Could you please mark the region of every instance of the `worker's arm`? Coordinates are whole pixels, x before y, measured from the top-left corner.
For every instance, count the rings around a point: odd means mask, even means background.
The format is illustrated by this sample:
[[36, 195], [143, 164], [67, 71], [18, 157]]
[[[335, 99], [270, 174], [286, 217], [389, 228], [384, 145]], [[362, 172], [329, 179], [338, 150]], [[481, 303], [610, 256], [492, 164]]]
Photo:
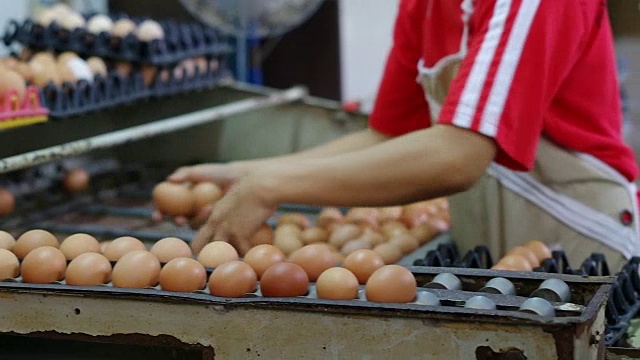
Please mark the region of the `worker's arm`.
[[269, 164], [256, 169], [237, 182], [233, 189], [215, 205], [208, 220], [193, 241], [194, 250], [198, 251], [207, 243], [213, 240], [229, 241], [242, 251], [248, 249], [248, 238], [273, 212], [279, 203], [300, 203], [327, 206], [387, 206], [448, 195], [468, 189], [481, 177], [496, 154], [496, 146], [493, 140], [475, 132], [451, 126], [438, 125], [432, 128], [414, 132], [367, 148], [340, 155]]
[[[211, 163], [179, 168], [167, 178], [170, 181], [178, 183], [188, 182], [195, 183], [205, 181], [214, 182], [226, 191], [234, 183], [248, 174], [257, 171], [258, 169], [298, 162], [306, 160], [348, 153], [353, 151], [360, 150], [385, 141], [388, 137], [372, 129], [364, 129], [324, 144], [297, 153], [267, 158], [233, 162], [225, 164], [217, 164]], [[197, 227], [209, 217], [210, 207], [204, 207], [190, 219], [181, 215], [173, 219], [175, 223], [182, 226], [188, 223], [193, 227]], [[156, 210], [152, 217], [158, 221], [163, 218], [163, 214]]]
[[387, 141], [369, 148], [331, 157], [324, 157], [270, 165], [249, 174], [247, 181], [252, 182], [267, 204], [290, 203], [304, 203], [339, 206], [379, 206], [394, 205], [452, 194], [469, 188], [481, 177], [496, 154], [496, 146], [493, 140], [475, 132], [451, 126], [439, 126], [419, 131]]

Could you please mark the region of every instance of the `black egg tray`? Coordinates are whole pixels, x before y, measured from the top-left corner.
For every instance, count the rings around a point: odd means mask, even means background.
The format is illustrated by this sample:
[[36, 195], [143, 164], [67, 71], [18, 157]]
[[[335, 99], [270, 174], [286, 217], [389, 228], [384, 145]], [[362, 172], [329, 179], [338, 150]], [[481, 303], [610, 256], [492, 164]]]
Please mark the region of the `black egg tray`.
[[81, 80], [75, 83], [65, 82], [61, 87], [51, 82], [42, 89], [43, 105], [49, 109], [49, 115], [53, 120], [75, 116], [118, 106], [135, 103], [152, 98], [159, 98], [212, 88], [228, 77], [228, 70], [223, 63], [214, 69], [208, 64], [204, 72], [194, 73], [190, 78], [185, 70], [181, 76], [176, 76], [173, 69], [169, 69], [167, 78], [161, 77], [159, 68], [151, 86], [145, 86], [142, 73], [138, 71], [133, 72], [130, 76], [123, 76], [113, 70], [106, 76], [97, 75], [92, 82]]
[[[612, 287], [606, 307], [606, 314], [607, 322], [605, 338], [606, 346], [624, 345], [625, 337], [630, 325], [630, 321], [640, 315], [640, 278], [639, 273], [640, 257], [633, 257], [623, 267], [620, 271], [614, 274], [616, 280]], [[490, 269], [493, 265], [492, 257], [487, 247], [479, 245], [467, 252], [464, 257], [460, 257], [456, 246], [452, 243], [441, 244], [435, 249], [428, 252], [424, 258], [415, 260], [414, 265], [421, 266], [454, 267], [463, 268]], [[535, 272], [558, 274], [569, 274], [583, 276], [607, 276], [611, 275], [609, 267], [603, 254], [594, 253], [584, 260], [579, 268], [575, 269], [571, 267], [564, 251], [552, 251], [552, 257], [542, 261], [540, 267], [534, 269]]]
[[[363, 285], [359, 289], [357, 298], [352, 300], [335, 300], [319, 299], [316, 294], [315, 283], [310, 283], [306, 296], [290, 297], [263, 297], [258, 286], [256, 291], [239, 298], [229, 298], [210, 295], [208, 288], [190, 293], [173, 292], [162, 290], [159, 286], [141, 289], [118, 288], [108, 284], [97, 286], [69, 286], [63, 281], [47, 284], [33, 284], [21, 282], [21, 278], [7, 280], [0, 282], [0, 291], [34, 292], [55, 295], [79, 294], [86, 298], [96, 297], [135, 298], [145, 301], [177, 302], [181, 304], [198, 303], [223, 305], [231, 307], [236, 306], [266, 307], [293, 310], [332, 312], [386, 316], [432, 318], [459, 321], [467, 321], [472, 317], [475, 322], [482, 322], [515, 325], [534, 325], [558, 329], [588, 322], [595, 318], [605, 300], [614, 279], [610, 277], [595, 277], [588, 279], [573, 275], [558, 275], [553, 277], [570, 285], [572, 293], [571, 302], [561, 302], [549, 301], [556, 314], [550, 317], [528, 312], [518, 311], [521, 306], [549, 275], [541, 273], [520, 273], [492, 270], [464, 269], [449, 269], [422, 267], [410, 267], [418, 284], [415, 301], [408, 303], [383, 303], [367, 301]], [[505, 295], [482, 292], [480, 290], [488, 281], [497, 277], [508, 278], [517, 290], [517, 295]], [[427, 284], [441, 273], [453, 274], [460, 279], [462, 286], [461, 290], [454, 290], [427, 288]], [[478, 309], [464, 307], [468, 300], [477, 295], [485, 296], [497, 304], [495, 309]], [[434, 296], [438, 298], [439, 304], [433, 304], [428, 299]]]
[[[73, 51], [84, 57], [97, 56], [107, 59], [135, 62], [160, 66], [175, 64], [182, 60], [201, 56], [214, 57], [231, 54], [233, 50], [227, 39], [220, 34], [215, 29], [196, 23], [180, 23], [170, 20], [157, 22], [162, 26], [165, 35], [163, 39], [146, 42], [138, 40], [135, 36], [130, 34], [123, 38], [116, 37], [104, 32], [97, 35], [89, 32], [85, 29], [77, 29], [69, 31], [62, 28], [55, 22], [46, 27], [36, 24], [31, 18], [21, 22], [10, 20], [6, 26], [3, 42], [8, 46], [14, 43], [19, 43], [34, 50], [47, 50], [59, 52], [68, 51]], [[144, 20], [132, 18], [137, 24]], [[114, 21], [124, 16], [114, 16]]]

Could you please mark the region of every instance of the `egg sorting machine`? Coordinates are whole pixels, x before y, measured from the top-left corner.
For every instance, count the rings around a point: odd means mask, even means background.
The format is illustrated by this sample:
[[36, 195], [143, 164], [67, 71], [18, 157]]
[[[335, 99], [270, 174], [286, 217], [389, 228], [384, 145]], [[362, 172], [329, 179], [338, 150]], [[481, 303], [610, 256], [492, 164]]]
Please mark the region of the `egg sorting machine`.
[[[507, 273], [490, 270], [413, 267], [420, 296], [411, 304], [379, 304], [361, 300], [331, 301], [316, 299], [312, 285], [308, 296], [296, 298], [265, 298], [255, 295], [237, 299], [216, 298], [204, 293], [180, 294], [153, 289], [129, 290], [107, 286], [79, 288], [58, 284], [36, 285], [19, 282], [0, 282], [0, 345], [7, 358], [14, 353], [31, 354], [35, 358], [54, 353], [63, 358], [208, 359], [260, 358], [265, 359], [331, 358], [336, 359], [368, 358], [375, 359], [591, 359], [604, 358], [604, 307], [613, 278], [535, 273]], [[208, 91], [27, 128], [15, 129], [0, 133], [1, 153], [0, 172], [22, 171], [69, 157], [85, 154], [115, 157], [117, 164], [147, 164], [145, 171], [151, 171], [154, 163], [165, 169], [189, 162], [240, 159], [294, 151], [366, 126], [365, 115], [344, 113], [336, 103], [309, 97], [299, 88], [282, 91], [231, 84]], [[95, 197], [67, 198], [32, 187], [20, 188], [30, 205], [1, 225], [9, 230], [41, 224], [64, 233], [64, 227], [46, 220], [76, 205], [89, 212], [97, 199], [112, 200], [110, 186], [132, 194], [138, 191], [134, 170], [116, 179], [108, 170], [111, 163], [93, 163], [94, 168], [105, 172], [104, 190]], [[555, 277], [570, 286], [571, 301], [551, 302], [552, 314], [541, 315], [518, 310], [545, 279]], [[480, 290], [493, 278], [506, 277], [516, 288], [516, 295], [489, 294]], [[456, 276], [461, 285], [458, 289], [435, 288], [429, 285], [440, 272]], [[107, 221], [98, 228], [73, 228], [115, 237], [122, 228], [121, 224]], [[496, 308], [464, 307], [475, 294], [490, 300]], [[170, 226], [162, 234], [188, 238], [189, 234]], [[47, 174], [35, 172], [29, 184], [35, 184]], [[439, 303], [430, 303], [433, 294]]]

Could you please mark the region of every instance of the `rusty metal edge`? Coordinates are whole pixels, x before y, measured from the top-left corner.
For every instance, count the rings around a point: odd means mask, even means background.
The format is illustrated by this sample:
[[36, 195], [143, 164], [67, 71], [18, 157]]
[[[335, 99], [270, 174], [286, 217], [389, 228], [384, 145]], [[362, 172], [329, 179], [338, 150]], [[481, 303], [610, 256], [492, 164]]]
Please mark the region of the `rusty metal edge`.
[[541, 326], [548, 331], [556, 331], [569, 328], [578, 323], [586, 322], [588, 318], [583, 314], [588, 311], [589, 316], [595, 316], [595, 310], [589, 310], [588, 306], [581, 316], [549, 319], [537, 315], [514, 311], [497, 310], [478, 310], [459, 307], [436, 307], [414, 304], [398, 304], [374, 303], [361, 301], [312, 299], [302, 297], [288, 298], [265, 298], [261, 297], [223, 298], [204, 293], [177, 293], [153, 289], [128, 289], [103, 286], [85, 287], [51, 284], [0, 283], [0, 292], [10, 292], [49, 296], [68, 296], [136, 300], [148, 302], [178, 303], [185, 305], [202, 305], [219, 306], [230, 310], [242, 308], [258, 308], [280, 310], [329, 313], [394, 317], [407, 317], [446, 321], [458, 321], [463, 318], [467, 321], [487, 322], [492, 323], [517, 325]]

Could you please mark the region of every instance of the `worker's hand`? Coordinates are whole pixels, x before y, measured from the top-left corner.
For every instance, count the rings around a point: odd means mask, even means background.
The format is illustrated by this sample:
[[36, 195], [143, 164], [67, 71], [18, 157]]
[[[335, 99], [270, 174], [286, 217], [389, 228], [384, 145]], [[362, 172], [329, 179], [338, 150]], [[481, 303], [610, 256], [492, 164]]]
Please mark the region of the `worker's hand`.
[[220, 200], [214, 205], [207, 221], [201, 228], [192, 242], [192, 248], [195, 254], [199, 253], [202, 248], [211, 241], [226, 241], [233, 245], [242, 257], [249, 250], [251, 237], [258, 229], [276, 210], [277, 204], [271, 204], [261, 197], [253, 177], [246, 177], [235, 184], [233, 188]]
[[168, 176], [167, 180], [176, 183], [188, 183], [211, 182], [216, 184], [225, 192], [238, 180], [247, 174], [247, 168], [239, 163], [216, 164], [212, 163], [185, 167], [181, 167]]
[[[239, 179], [246, 175], [247, 171], [246, 167], [237, 163], [215, 164], [211, 163], [185, 167], [180, 167], [167, 177], [167, 181], [178, 183], [189, 183], [194, 184], [200, 182], [211, 182], [216, 184], [225, 192]], [[181, 226], [189, 225], [193, 228], [197, 228], [203, 224], [209, 216], [211, 211], [212, 206], [208, 206], [201, 209], [191, 217], [179, 216], [172, 218], [176, 225]], [[162, 221], [166, 215], [155, 209], [152, 215], [153, 220], [158, 221]]]

